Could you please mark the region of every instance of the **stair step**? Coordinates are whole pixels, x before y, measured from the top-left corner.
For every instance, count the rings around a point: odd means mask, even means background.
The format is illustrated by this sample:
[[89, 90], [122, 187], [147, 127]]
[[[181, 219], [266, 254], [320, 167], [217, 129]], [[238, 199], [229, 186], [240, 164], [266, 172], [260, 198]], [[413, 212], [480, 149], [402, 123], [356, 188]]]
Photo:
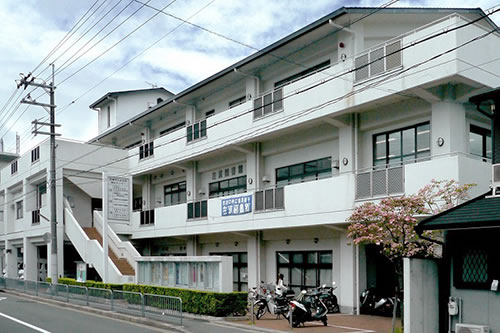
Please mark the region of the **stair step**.
[[[127, 260], [123, 258], [118, 258], [114, 252], [108, 246], [108, 255], [120, 272], [124, 275], [135, 275], [135, 271], [133, 267], [129, 264]], [[84, 227], [83, 229], [89, 238], [90, 239], [97, 240], [102, 247], [103, 243], [102, 236], [96, 228], [88, 227]]]

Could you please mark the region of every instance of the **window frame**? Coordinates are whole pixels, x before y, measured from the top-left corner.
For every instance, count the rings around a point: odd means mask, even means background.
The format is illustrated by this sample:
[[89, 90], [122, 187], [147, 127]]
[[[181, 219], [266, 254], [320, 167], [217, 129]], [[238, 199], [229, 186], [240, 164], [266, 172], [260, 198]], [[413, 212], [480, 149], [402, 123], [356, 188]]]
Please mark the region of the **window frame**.
[[[425, 122], [422, 122], [412, 125], [388, 131], [377, 133], [372, 135], [372, 164], [374, 168], [380, 167], [384, 167], [388, 165], [399, 165], [409, 163], [413, 163], [419, 159], [424, 158], [430, 158], [431, 152], [431, 131], [430, 120]], [[418, 151], [418, 127], [429, 125], [429, 138], [428, 147], [423, 151]], [[413, 154], [403, 154], [404, 144], [403, 132], [410, 129], [414, 129], [414, 133], [413, 144], [414, 150]], [[400, 133], [400, 148], [399, 154], [394, 157], [391, 157], [389, 144], [390, 140], [390, 134]], [[385, 155], [383, 164], [377, 164], [377, 153], [376, 149], [377, 145], [377, 137], [381, 136], [385, 136]], [[424, 152], [428, 152], [428, 156], [420, 157], [417, 156]], [[399, 157], [399, 161], [395, 162], [390, 162], [390, 160]], [[404, 158], [410, 156], [413, 155], [413, 158], [409, 159]]]
[[[163, 190], [163, 198], [164, 202], [163, 203], [164, 207], [173, 206], [185, 203], [187, 202], [187, 185], [186, 181], [181, 181], [181, 182], [164, 185]], [[166, 201], [167, 192], [166, 192], [168, 188], [173, 189], [171, 188], [175, 187], [179, 188], [176, 190], [172, 190], [167, 194], [171, 195], [176, 194], [178, 197], [179, 201], [176, 203], [172, 203], [167, 205], [167, 199]], [[184, 200], [182, 200], [182, 193], [184, 193]], [[183, 189], [182, 187], [183, 184]]]
[[[209, 198], [220, 197], [237, 194], [241, 193], [245, 193], [247, 189], [247, 175], [243, 175], [241, 176], [233, 177], [209, 183]], [[226, 182], [228, 184], [227, 188], [221, 189], [221, 183]], [[232, 180], [236, 180], [237, 185], [233, 186], [229, 185]], [[212, 190], [212, 187], [217, 183], [217, 190]], [[231, 192], [233, 193], [224, 194], [224, 192]], [[244, 191], [238, 191], [242, 189]]]
[[31, 163], [35, 163], [35, 162], [39, 161], [40, 157], [40, 146], [38, 146], [31, 150]]
[[11, 163], [11, 175], [13, 175], [17, 173], [18, 171], [18, 160], [16, 160]]
[[[290, 180], [301, 179], [300, 183], [310, 181], [317, 180], [325, 178], [329, 178], [333, 175], [332, 160], [332, 156], [327, 156], [319, 159], [303, 162], [281, 167], [275, 169], [275, 177], [277, 186], [284, 186], [297, 183]], [[318, 169], [319, 162], [324, 160], [329, 160], [329, 168]], [[307, 166], [313, 163], [316, 163], [316, 168], [314, 172], [306, 172]], [[291, 171], [294, 168], [298, 168], [302, 166], [302, 173], [291, 176]], [[287, 177], [281, 176], [278, 175], [280, 170], [287, 169]], [[329, 176], [324, 177], [320, 177], [320, 174], [324, 174], [329, 172]], [[287, 179], [287, 184], [279, 183]], [[313, 176], [314, 174], [314, 179], [306, 179], [309, 177]]]
[[[470, 124], [469, 129], [469, 150], [470, 154], [484, 158], [491, 159], [492, 159], [492, 155], [493, 151], [492, 151], [490, 156], [487, 156], [487, 143], [489, 139], [491, 143], [490, 146], [492, 149], [492, 137], [491, 130], [472, 124]], [[481, 155], [476, 154], [471, 151], [470, 138], [470, 134], [473, 133], [480, 136], [481, 136], [481, 146], [482, 150]]]
[[24, 209], [23, 204], [23, 200], [18, 200], [20, 201], [16, 201], [16, 220], [22, 219], [24, 214], [23, 215]]

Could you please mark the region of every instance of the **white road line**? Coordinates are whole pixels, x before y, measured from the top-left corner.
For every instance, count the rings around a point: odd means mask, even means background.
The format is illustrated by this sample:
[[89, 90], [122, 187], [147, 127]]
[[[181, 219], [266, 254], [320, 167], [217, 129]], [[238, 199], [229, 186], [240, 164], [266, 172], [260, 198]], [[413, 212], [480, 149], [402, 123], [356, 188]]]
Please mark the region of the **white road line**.
[[6, 297], [0, 297], [0, 301], [7, 299]]
[[35, 326], [20, 320], [2, 313], [0, 313], [0, 317], [1, 316], [8, 319], [25, 326], [30, 328], [36, 331], [43, 333], [52, 333], [48, 331]]

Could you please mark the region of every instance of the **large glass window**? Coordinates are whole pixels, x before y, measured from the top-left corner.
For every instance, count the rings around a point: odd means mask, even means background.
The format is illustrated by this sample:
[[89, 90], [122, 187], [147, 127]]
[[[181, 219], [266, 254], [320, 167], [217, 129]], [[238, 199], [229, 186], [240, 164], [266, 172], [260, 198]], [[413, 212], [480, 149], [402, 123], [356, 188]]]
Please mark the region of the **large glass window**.
[[399, 163], [401, 162], [412, 161], [430, 156], [430, 123], [424, 123], [413, 126], [397, 130], [374, 135], [373, 140], [373, 162], [374, 166]]
[[276, 185], [285, 185], [320, 179], [328, 177], [331, 177], [332, 172], [331, 163], [331, 157], [329, 157], [320, 159], [303, 163], [301, 163], [276, 169]]
[[323, 284], [331, 285], [332, 281], [332, 251], [303, 251], [299, 252], [277, 252], [277, 268], [278, 274], [284, 274], [284, 284], [289, 286], [297, 293], [304, 289], [316, 287]]
[[210, 253], [210, 255], [228, 256], [232, 256], [233, 260], [233, 291], [248, 291], [248, 257], [246, 252], [236, 252], [232, 253]]
[[[242, 176], [224, 180], [215, 182], [209, 184], [209, 196], [212, 197], [221, 196], [225, 196], [235, 194], [242, 193], [246, 191], [246, 175]], [[229, 173], [229, 169], [228, 170]]]
[[169, 185], [168, 185], [164, 187], [164, 206], [168, 206], [180, 204], [186, 202], [186, 181], [178, 183]]
[[469, 140], [470, 144], [470, 153], [479, 156], [486, 158], [492, 158], [492, 146], [491, 131], [487, 129], [478, 126], [470, 125], [470, 136]]

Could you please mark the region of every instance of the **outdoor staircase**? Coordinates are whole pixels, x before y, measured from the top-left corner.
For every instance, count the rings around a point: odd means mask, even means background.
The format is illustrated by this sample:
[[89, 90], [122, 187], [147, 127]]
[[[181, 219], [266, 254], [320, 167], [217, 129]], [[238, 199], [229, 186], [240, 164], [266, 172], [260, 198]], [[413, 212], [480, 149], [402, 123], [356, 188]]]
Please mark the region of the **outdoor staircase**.
[[[118, 258], [114, 252], [108, 246], [108, 256], [113, 262], [121, 273], [123, 275], [131, 276], [135, 276], [135, 271], [133, 267], [129, 263], [126, 259], [122, 258]], [[89, 239], [93, 240], [97, 240], [102, 247], [103, 244], [103, 240], [101, 235], [96, 228], [90, 227], [84, 227], [83, 230], [87, 235]]]

